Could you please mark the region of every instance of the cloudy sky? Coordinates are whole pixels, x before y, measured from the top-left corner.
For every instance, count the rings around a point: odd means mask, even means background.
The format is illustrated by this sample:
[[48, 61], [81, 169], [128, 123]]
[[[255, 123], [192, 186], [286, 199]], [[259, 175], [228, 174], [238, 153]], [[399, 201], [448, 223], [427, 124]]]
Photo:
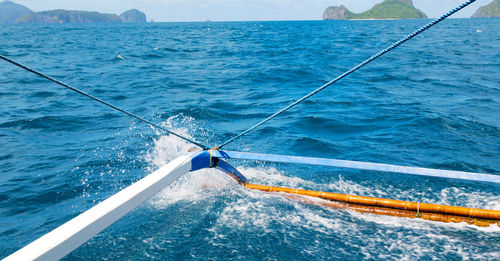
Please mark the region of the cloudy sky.
[[[331, 5], [338, 5], [343, 4], [354, 12], [361, 12], [367, 10], [383, 0], [95, 0], [79, 1], [57, 0], [11, 0], [24, 5], [36, 11], [52, 9], [70, 9], [105, 12], [118, 14], [132, 8], [136, 8], [146, 13], [148, 20], [152, 19], [157, 22], [178, 21], [203, 21], [207, 20], [220, 21], [265, 20], [317, 20], [322, 19], [322, 14], [325, 8]], [[415, 6], [423, 11], [430, 17], [437, 17], [467, 0], [413, 0]], [[491, 2], [493, 0], [478, 0], [477, 2], [454, 16], [458, 18], [471, 16], [476, 9]]]

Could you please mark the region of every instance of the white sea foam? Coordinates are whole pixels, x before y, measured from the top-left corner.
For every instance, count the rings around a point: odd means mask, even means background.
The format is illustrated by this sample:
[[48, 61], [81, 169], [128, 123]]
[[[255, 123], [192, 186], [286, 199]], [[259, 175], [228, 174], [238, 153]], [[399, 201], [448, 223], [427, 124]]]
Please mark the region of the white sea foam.
[[[207, 230], [211, 232], [210, 241], [216, 247], [220, 240], [229, 236], [228, 231], [246, 231], [250, 233], [276, 233], [276, 227], [288, 228], [279, 232], [286, 234], [285, 238], [299, 239], [301, 231], [312, 231], [318, 235], [328, 236], [334, 233], [336, 237], [345, 239], [346, 243], [359, 250], [361, 255], [366, 258], [376, 258], [406, 260], [433, 257], [437, 259], [451, 253], [465, 260], [472, 259], [499, 259], [498, 252], [478, 252], [474, 247], [460, 242], [455, 234], [477, 232], [492, 236], [500, 232], [500, 228], [495, 225], [483, 228], [463, 223], [441, 223], [417, 219], [383, 216], [309, 205], [282, 196], [278, 193], [266, 193], [248, 190], [237, 185], [230, 177], [215, 169], [209, 169], [190, 173], [155, 196], [150, 202], [153, 207], [159, 209], [166, 209], [173, 204], [183, 201], [195, 204], [199, 202], [215, 202], [219, 199], [228, 198], [232, 200], [223, 200], [223, 205], [217, 214], [216, 222]], [[252, 183], [293, 187], [311, 187], [324, 188], [337, 192], [361, 195], [381, 195], [393, 198], [403, 195], [408, 198], [423, 199], [430, 191], [403, 191], [399, 188], [363, 185], [341, 178], [330, 184], [320, 184], [297, 177], [276, 168], [244, 166], [236, 166]], [[447, 188], [434, 193], [439, 193], [441, 204], [460, 204], [468, 206], [495, 209], [500, 209], [500, 196], [489, 193], [477, 192], [468, 193], [458, 188]], [[175, 137], [164, 136], [155, 141], [153, 149], [147, 158], [154, 169], [187, 152], [191, 145]], [[322, 250], [326, 246], [319, 246], [312, 243], [304, 251], [311, 253]], [[187, 129], [177, 128], [176, 132], [190, 137]], [[166, 124], [171, 128], [172, 122], [180, 119], [169, 119]], [[444, 252], [438, 254], [437, 249]]]
[[125, 57], [120, 54], [117, 54], [116, 57], [118, 59], [125, 60]]
[[[151, 165], [151, 170], [159, 168], [165, 165], [172, 160], [186, 153], [190, 149], [194, 148], [195, 146], [179, 138], [172, 135], [165, 135], [167, 136], [162, 136], [158, 139], [154, 141], [153, 149], [150, 153], [146, 155], [146, 159]], [[162, 126], [170, 130], [174, 130], [178, 134], [191, 139], [194, 139], [189, 132], [188, 127], [193, 126], [193, 118], [179, 114], [171, 117], [161, 124]], [[187, 127], [178, 127], [180, 126], [189, 126]]]
[[440, 195], [440, 204], [456, 204], [457, 201], [462, 205], [470, 207], [479, 208], [498, 210], [500, 209], [500, 195], [495, 195], [491, 193], [479, 192], [464, 192], [462, 188], [450, 187], [452, 188], [446, 188], [441, 190]]

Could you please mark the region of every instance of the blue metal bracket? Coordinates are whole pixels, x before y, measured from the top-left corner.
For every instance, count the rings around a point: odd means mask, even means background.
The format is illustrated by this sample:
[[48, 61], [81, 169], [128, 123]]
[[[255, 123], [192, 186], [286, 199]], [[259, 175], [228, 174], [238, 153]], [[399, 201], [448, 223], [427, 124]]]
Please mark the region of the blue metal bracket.
[[240, 184], [244, 184], [248, 181], [238, 170], [222, 159], [217, 157], [212, 156], [213, 151], [196, 151], [197, 155], [192, 158], [191, 169], [190, 171], [194, 171], [206, 168], [216, 168], [224, 172], [230, 176], [234, 179]]
[[238, 170], [225, 161], [219, 158], [214, 158], [217, 159], [219, 161], [217, 165], [216, 164], [217, 169], [218, 169], [224, 172], [229, 175], [234, 179], [240, 184], [246, 184], [247, 180]]
[[199, 151], [195, 152], [192, 153], [198, 154], [192, 158], [191, 165], [191, 170], [189, 171], [194, 171], [206, 168], [210, 168], [215, 166], [214, 157], [213, 159], [209, 151]]

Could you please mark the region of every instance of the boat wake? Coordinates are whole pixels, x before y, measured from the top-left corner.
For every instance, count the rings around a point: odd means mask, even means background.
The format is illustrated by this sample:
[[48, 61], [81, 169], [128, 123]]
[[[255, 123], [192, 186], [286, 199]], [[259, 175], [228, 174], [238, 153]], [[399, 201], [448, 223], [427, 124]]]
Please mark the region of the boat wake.
[[[416, 219], [392, 217], [360, 213], [307, 204], [282, 196], [277, 193], [266, 193], [248, 190], [238, 185], [232, 178], [215, 169], [206, 169], [190, 173], [162, 191], [149, 201], [148, 205], [155, 211], [168, 213], [181, 206], [192, 209], [196, 216], [186, 218], [201, 219], [214, 215], [213, 220], [204, 227], [205, 235], [199, 239], [213, 246], [226, 245], [238, 238], [244, 242], [251, 240], [265, 240], [261, 237], [277, 239], [284, 249], [300, 246], [302, 250], [302, 256], [315, 255], [332, 256], [332, 252], [340, 250], [329, 247], [340, 244], [346, 246], [342, 251], [358, 251], [352, 257], [401, 259], [457, 256], [464, 259], [475, 258], [495, 259], [500, 258], [499, 252], [489, 252], [476, 244], [467, 233], [491, 242], [500, 240], [500, 228], [495, 225], [483, 228], [463, 223], [456, 224], [434, 222]], [[296, 188], [316, 188], [328, 191], [358, 195], [384, 196], [395, 199], [402, 198], [423, 201], [427, 199], [432, 203], [462, 205], [492, 209], [500, 209], [500, 196], [486, 192], [476, 191], [468, 193], [457, 187], [446, 188], [435, 191], [418, 187], [408, 191], [392, 186], [386, 187], [382, 184], [360, 184], [339, 175], [332, 183], [324, 184], [294, 176], [294, 174], [272, 167], [250, 165], [236, 161], [235, 166], [253, 183], [269, 185], [278, 185]], [[161, 166], [184, 153], [193, 146], [170, 136], [162, 136], [154, 142], [153, 149], [146, 157], [153, 170]], [[176, 131], [190, 138], [189, 129], [181, 128]], [[241, 258], [249, 254], [240, 249]], [[441, 202], [432, 202], [438, 194]], [[257, 251], [266, 251], [263, 249], [253, 249]]]

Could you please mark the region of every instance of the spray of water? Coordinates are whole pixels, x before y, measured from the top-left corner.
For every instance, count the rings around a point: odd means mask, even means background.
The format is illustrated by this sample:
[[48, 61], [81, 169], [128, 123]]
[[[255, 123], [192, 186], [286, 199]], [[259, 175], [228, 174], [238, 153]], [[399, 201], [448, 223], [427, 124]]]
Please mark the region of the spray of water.
[[[219, 239], [227, 237], [228, 228], [261, 233], [271, 233], [277, 225], [290, 228], [287, 237], [300, 238], [299, 231], [312, 231], [316, 234], [325, 236], [335, 232], [340, 237], [350, 238], [352, 244], [364, 243], [358, 247], [366, 258], [375, 258], [373, 248], [382, 245], [389, 246], [388, 252], [399, 253], [398, 258], [406, 259], [423, 257], [435, 250], [432, 246], [445, 244], [445, 251], [456, 254], [464, 258], [497, 258], [499, 253], [476, 253], [462, 244], [458, 244], [457, 239], [452, 235], [444, 235], [438, 230], [449, 230], [466, 232], [475, 231], [481, 233], [499, 233], [500, 229], [496, 226], [481, 228], [462, 223], [458, 224], [440, 223], [422, 220], [365, 214], [305, 204], [276, 194], [248, 190], [239, 186], [229, 177], [216, 169], [208, 169], [191, 173], [162, 191], [149, 202], [150, 206], [160, 211], [167, 209], [174, 204], [194, 205], [198, 202], [216, 202], [223, 198], [224, 205], [218, 213], [217, 221], [209, 230], [212, 234], [213, 245], [216, 245]], [[400, 190], [397, 188], [383, 188], [379, 186], [366, 186], [341, 178], [330, 184], [320, 184], [297, 177], [273, 167], [240, 165], [235, 165], [251, 182], [272, 185], [281, 185], [291, 187], [313, 187], [330, 189], [337, 192], [361, 195], [371, 194], [395, 196], [413, 192]], [[153, 147], [147, 158], [153, 170], [183, 154], [192, 146], [174, 137], [162, 136], [154, 142]], [[500, 205], [500, 196], [479, 192], [465, 193], [456, 188], [447, 188], [438, 192], [443, 200], [439, 203], [453, 204], [465, 197], [467, 206], [498, 209]], [[181, 122], [187, 127], [179, 128], [171, 125], [178, 133], [190, 137], [190, 126], [192, 119], [177, 116], [166, 121], [167, 126], [175, 122]], [[363, 226], [384, 226], [384, 231], [375, 231], [375, 235], [368, 236]], [[422, 231], [421, 236], [409, 238], [405, 236], [405, 230]], [[307, 251], [314, 252], [319, 250], [320, 246], [312, 245]], [[382, 250], [377, 258], [388, 258]], [[416, 195], [415, 200], [422, 200]]]

